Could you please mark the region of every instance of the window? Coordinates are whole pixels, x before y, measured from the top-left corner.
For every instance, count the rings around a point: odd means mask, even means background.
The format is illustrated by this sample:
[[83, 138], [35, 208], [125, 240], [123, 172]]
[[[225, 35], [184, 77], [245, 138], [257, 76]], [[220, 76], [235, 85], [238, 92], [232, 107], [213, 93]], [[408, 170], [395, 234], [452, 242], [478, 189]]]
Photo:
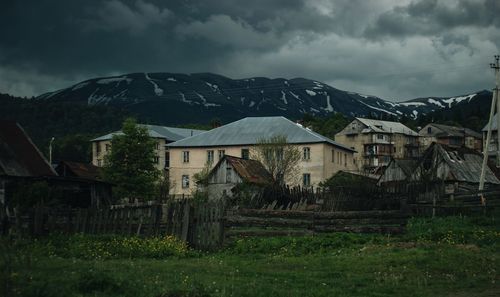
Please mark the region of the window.
[[100, 143], [98, 142], [96, 142], [96, 155], [99, 155], [101, 151]]
[[155, 149], [158, 150], [160, 149], [160, 142], [156, 142]]
[[225, 154], [225, 150], [218, 150], [218, 156], [219, 160], [223, 158]]
[[335, 159], [335, 150], [333, 150], [331, 151], [332, 163], [334, 163]]
[[310, 187], [311, 184], [310, 175], [309, 173], [305, 173], [304, 175], [303, 173], [303, 186], [306, 187]]
[[249, 159], [249, 149], [242, 149], [241, 152], [241, 158], [244, 159]]
[[303, 160], [310, 160], [310, 147], [304, 147], [303, 150]]
[[432, 133], [432, 128], [430, 127], [427, 128], [427, 133], [430, 134]]
[[159, 163], [159, 157], [158, 156], [154, 156], [154, 163], [157, 164]]
[[189, 163], [189, 151], [183, 151], [183, 163]]
[[212, 150], [208, 150], [207, 153], [207, 162], [209, 163], [213, 163], [214, 159], [214, 151]]
[[382, 140], [384, 139], [384, 135], [382, 134], [377, 134], [377, 139]]
[[393, 148], [393, 153], [396, 153], [396, 149], [397, 150], [395, 146]]
[[189, 188], [189, 175], [182, 175], [182, 188]]
[[169, 168], [169, 163], [170, 165], [169, 159], [170, 155], [168, 151], [166, 151], [165, 154], [165, 168]]
[[105, 151], [107, 152], [111, 150], [111, 144], [105, 144]]
[[228, 166], [226, 169], [226, 183], [231, 183], [232, 181], [232, 167]]
[[348, 154], [344, 153], [344, 166], [347, 167], [347, 155]]

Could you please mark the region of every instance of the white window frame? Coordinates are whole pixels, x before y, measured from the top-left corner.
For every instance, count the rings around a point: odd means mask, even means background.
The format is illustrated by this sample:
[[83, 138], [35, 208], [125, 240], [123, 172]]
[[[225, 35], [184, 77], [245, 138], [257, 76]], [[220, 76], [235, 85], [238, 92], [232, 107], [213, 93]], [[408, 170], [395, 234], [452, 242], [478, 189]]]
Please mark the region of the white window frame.
[[310, 187], [311, 185], [311, 174], [309, 173], [303, 173], [302, 183], [303, 187]]
[[189, 158], [190, 156], [189, 151], [183, 151], [182, 153], [182, 157], [183, 163], [189, 163]]
[[184, 189], [189, 188], [190, 184], [189, 177], [189, 175], [182, 175], [181, 182], [183, 190]]
[[207, 150], [207, 163], [211, 163], [210, 164], [214, 162], [214, 150]]
[[310, 147], [303, 147], [303, 160], [305, 161], [309, 161], [311, 158], [311, 152]]

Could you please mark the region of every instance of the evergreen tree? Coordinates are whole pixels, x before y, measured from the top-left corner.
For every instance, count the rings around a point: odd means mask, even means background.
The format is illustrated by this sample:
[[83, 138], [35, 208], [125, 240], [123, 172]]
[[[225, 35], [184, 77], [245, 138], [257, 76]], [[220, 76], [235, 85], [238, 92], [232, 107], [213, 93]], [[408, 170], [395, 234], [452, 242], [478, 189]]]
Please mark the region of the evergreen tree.
[[137, 125], [134, 119], [129, 118], [124, 122], [122, 130], [123, 134], [113, 136], [111, 143], [111, 152], [105, 156], [103, 172], [105, 180], [114, 184], [113, 195], [117, 198], [127, 198], [131, 200], [136, 198], [146, 200], [150, 200], [155, 198], [160, 172], [155, 166], [155, 151], [156, 141], [149, 136], [147, 129]]

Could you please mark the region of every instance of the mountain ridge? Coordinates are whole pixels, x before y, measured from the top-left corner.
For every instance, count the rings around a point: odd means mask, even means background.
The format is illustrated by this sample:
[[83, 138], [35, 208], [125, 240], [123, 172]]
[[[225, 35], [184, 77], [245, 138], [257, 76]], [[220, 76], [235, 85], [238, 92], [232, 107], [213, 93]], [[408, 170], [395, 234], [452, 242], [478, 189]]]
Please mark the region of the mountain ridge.
[[66, 88], [40, 95], [35, 99], [68, 102], [77, 102], [89, 105], [105, 105], [123, 108], [153, 121], [161, 121], [167, 124], [181, 124], [192, 123], [194, 119], [205, 122], [217, 117], [224, 122], [232, 121], [247, 116], [261, 116], [280, 115], [296, 119], [307, 113], [317, 116], [327, 116], [332, 113], [338, 112], [351, 117], [358, 116], [398, 118], [405, 117], [416, 118], [434, 111], [448, 108], [488, 96], [488, 91], [480, 91], [475, 93], [452, 97], [430, 97], [416, 98], [401, 102], [392, 102], [379, 97], [341, 90], [319, 81], [305, 78], [294, 78], [290, 79], [259, 77], [233, 79], [209, 72], [188, 74], [161, 72], [153, 73], [134, 73], [88, 79]]

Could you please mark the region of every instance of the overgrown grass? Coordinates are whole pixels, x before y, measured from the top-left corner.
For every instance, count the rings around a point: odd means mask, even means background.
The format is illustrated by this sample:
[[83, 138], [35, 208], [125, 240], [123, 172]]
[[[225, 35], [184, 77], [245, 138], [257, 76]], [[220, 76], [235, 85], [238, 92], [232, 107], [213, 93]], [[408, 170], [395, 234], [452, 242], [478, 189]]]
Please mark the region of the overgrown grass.
[[4, 284], [0, 296], [149, 296], [153, 297], [194, 296], [453, 296], [499, 296], [500, 291], [498, 271], [500, 267], [498, 248], [500, 237], [498, 221], [491, 218], [457, 218], [411, 219], [407, 234], [399, 236], [339, 233], [317, 236], [238, 239], [217, 253], [199, 253], [190, 251], [184, 246], [177, 251], [177, 242], [168, 244], [175, 244], [174, 252], [156, 252], [156, 244], [164, 239], [146, 239], [132, 238], [135, 242], [127, 251], [129, 239], [121, 237], [91, 236], [52, 237], [34, 242], [4, 242], [0, 272], [0, 283]]

